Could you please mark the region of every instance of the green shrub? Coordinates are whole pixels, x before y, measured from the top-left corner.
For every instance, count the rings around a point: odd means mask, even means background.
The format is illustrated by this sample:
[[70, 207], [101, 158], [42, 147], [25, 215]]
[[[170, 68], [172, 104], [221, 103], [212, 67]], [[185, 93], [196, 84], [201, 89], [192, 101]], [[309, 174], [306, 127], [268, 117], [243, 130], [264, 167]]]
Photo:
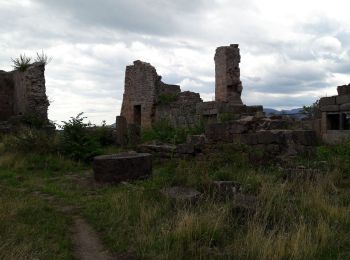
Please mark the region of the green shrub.
[[158, 104], [168, 104], [176, 101], [177, 99], [177, 94], [175, 93], [163, 93], [165, 94], [160, 94], [158, 97]]
[[239, 119], [239, 116], [235, 114], [231, 113], [220, 113], [218, 116], [219, 121], [223, 123], [226, 122], [234, 121], [235, 120]]
[[341, 171], [346, 172], [348, 173], [350, 169], [350, 140], [349, 140], [343, 144], [322, 146], [317, 147], [317, 151], [316, 155], [318, 160], [323, 161], [327, 161], [330, 166], [339, 168]]
[[84, 123], [84, 119], [87, 117], [82, 117], [83, 113], [79, 113], [76, 117], [72, 117], [68, 122], [63, 121], [62, 132], [60, 138], [60, 149], [62, 153], [72, 159], [77, 160], [81, 160], [86, 161], [90, 160], [94, 156], [101, 154], [101, 146], [97, 139], [88, 129], [93, 125], [90, 123]]
[[142, 133], [142, 141], [145, 142], [155, 140], [166, 143], [176, 144], [183, 143], [185, 142], [188, 135], [191, 135], [200, 134], [204, 132], [203, 126], [201, 124], [195, 127], [191, 128], [176, 128], [172, 126], [170, 122], [166, 120], [162, 120], [154, 124], [152, 129], [143, 130]]
[[91, 134], [95, 136], [96, 137], [101, 146], [105, 146], [112, 145], [116, 142], [115, 141], [113, 137], [113, 130], [111, 127], [107, 126], [105, 121], [103, 121], [101, 126], [97, 126], [92, 129]]

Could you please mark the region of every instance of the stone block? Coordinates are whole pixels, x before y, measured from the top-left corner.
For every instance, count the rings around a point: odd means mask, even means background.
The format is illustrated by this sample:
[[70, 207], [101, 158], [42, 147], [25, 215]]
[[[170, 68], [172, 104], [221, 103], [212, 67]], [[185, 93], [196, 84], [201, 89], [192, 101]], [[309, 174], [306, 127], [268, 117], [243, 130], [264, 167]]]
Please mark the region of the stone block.
[[321, 106], [320, 109], [322, 112], [338, 112], [339, 110], [339, 105], [327, 105], [325, 106]]
[[235, 135], [234, 140], [235, 141], [243, 144], [250, 145], [254, 145], [258, 144], [258, 135], [254, 133], [247, 133], [245, 134], [239, 134]]
[[340, 106], [340, 111], [350, 111], [350, 103], [346, 103], [341, 105]]
[[149, 153], [155, 156], [163, 158], [169, 158], [173, 157], [176, 150], [176, 146], [175, 145], [161, 144], [142, 144], [137, 147], [137, 151], [143, 153]]
[[267, 131], [259, 131], [255, 134], [257, 134], [258, 142], [260, 144], [274, 144], [272, 143], [278, 144], [283, 143], [283, 134], [279, 131], [271, 131], [265, 130]]
[[209, 141], [213, 142], [222, 141], [226, 141], [228, 140], [227, 131], [227, 125], [223, 123], [215, 123], [211, 124], [208, 124], [205, 128], [205, 135]]
[[319, 105], [322, 106], [335, 105], [336, 103], [336, 97], [334, 96], [330, 97], [322, 97], [319, 101]]
[[259, 112], [263, 112], [263, 106], [247, 106], [246, 109], [247, 109], [247, 113], [252, 114]]
[[141, 129], [140, 125], [136, 124], [129, 124], [127, 129], [128, 133], [128, 144], [132, 145], [136, 145], [136, 144], [140, 143], [141, 133]]
[[336, 99], [336, 103], [339, 105], [347, 103], [350, 103], [350, 95], [340, 95], [342, 96], [337, 96]]
[[316, 145], [317, 141], [316, 131], [300, 130], [294, 130], [292, 133], [294, 142], [301, 145], [308, 146]]
[[337, 88], [338, 95], [350, 95], [350, 83], [349, 85], [345, 85], [339, 86]]
[[127, 144], [128, 133], [127, 128], [127, 122], [125, 117], [121, 116], [117, 116], [116, 119], [116, 144], [119, 145], [123, 146]]
[[176, 153], [181, 154], [187, 154], [191, 155], [195, 154], [195, 148], [193, 144], [185, 143], [183, 144], [181, 144], [177, 145], [176, 149]]
[[176, 186], [175, 187], [171, 187], [165, 188], [161, 190], [161, 193], [168, 198], [176, 202], [185, 203], [194, 203], [198, 201], [201, 197], [201, 193], [196, 190], [192, 188]]
[[202, 135], [191, 135], [187, 136], [187, 140], [186, 142], [193, 145], [196, 151], [200, 151], [202, 150], [204, 146], [207, 141], [206, 142], [206, 137], [203, 133]]
[[248, 125], [244, 123], [238, 122], [233, 122], [229, 124], [227, 130], [228, 130], [228, 134], [232, 135], [233, 134], [241, 134], [248, 131]]
[[231, 197], [240, 192], [241, 190], [241, 184], [236, 182], [230, 181], [214, 181], [212, 187], [212, 189], [215, 194], [225, 198], [227, 197]]
[[275, 154], [278, 154], [281, 150], [281, 144], [266, 144], [264, 150], [266, 151], [264, 152], [271, 155]]
[[145, 153], [119, 153], [121, 154], [108, 155], [104, 155], [95, 157], [93, 161], [93, 167], [94, 177], [96, 181], [101, 182], [105, 182], [118, 183], [124, 181], [134, 180], [148, 176], [150, 176], [152, 172], [152, 158], [151, 154]]

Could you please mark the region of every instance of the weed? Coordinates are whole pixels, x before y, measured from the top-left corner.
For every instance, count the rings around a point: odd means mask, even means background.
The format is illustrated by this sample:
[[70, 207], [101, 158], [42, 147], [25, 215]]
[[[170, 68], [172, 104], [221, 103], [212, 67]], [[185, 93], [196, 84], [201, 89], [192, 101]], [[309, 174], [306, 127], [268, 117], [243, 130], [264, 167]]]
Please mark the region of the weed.
[[19, 58], [14, 58], [16, 59], [11, 58], [13, 64], [13, 68], [16, 70], [18, 70], [24, 72], [31, 64], [32, 59], [24, 54], [20, 54]]

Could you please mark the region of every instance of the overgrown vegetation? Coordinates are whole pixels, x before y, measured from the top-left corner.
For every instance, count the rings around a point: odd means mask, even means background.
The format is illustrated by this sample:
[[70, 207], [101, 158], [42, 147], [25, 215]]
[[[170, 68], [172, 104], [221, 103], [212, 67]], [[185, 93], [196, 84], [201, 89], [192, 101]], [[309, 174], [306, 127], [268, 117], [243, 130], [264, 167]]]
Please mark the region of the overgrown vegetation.
[[158, 104], [162, 105], [171, 103], [176, 101], [177, 99], [178, 98], [176, 93], [163, 93], [165, 94], [160, 94], [158, 97]]
[[320, 115], [319, 104], [319, 100], [316, 101], [316, 102], [309, 106], [303, 106], [302, 110], [301, 108], [301, 113], [307, 116], [307, 118], [311, 119], [315, 118]]
[[92, 126], [91, 123], [84, 123], [84, 119], [87, 117], [82, 117], [83, 113], [79, 113], [76, 117], [72, 117], [68, 122], [63, 122], [61, 138], [60, 151], [65, 155], [75, 160], [81, 160], [86, 161], [97, 155], [102, 153], [101, 149], [101, 145], [95, 137], [89, 133], [89, 129], [88, 128]]
[[39, 154], [49, 154], [53, 156], [58, 156], [77, 161], [89, 162], [93, 156], [101, 154], [104, 149], [110, 149], [107, 147], [114, 143], [111, 129], [104, 123], [99, 127], [83, 121], [87, 118], [81, 113], [75, 117], [71, 117], [69, 121], [64, 121], [60, 127], [62, 129], [57, 133], [54, 129], [54, 125], [47, 123], [46, 124], [30, 117], [25, 117], [21, 119], [21, 127], [16, 133], [2, 137], [3, 149], [8, 152], [27, 153], [34, 151]]
[[14, 59], [12, 57], [11, 60], [13, 64], [14, 65], [12, 65], [15, 70], [24, 71], [31, 65], [32, 58], [30, 57], [28, 57], [24, 54], [20, 54], [20, 56], [19, 57]]
[[[295, 165], [302, 163], [307, 167], [321, 163], [327, 167], [311, 178], [298, 175], [286, 179], [282, 170], [273, 165], [256, 167], [249, 163], [249, 155], [234, 145], [224, 145], [220, 151], [203, 160], [191, 161], [173, 161], [160, 165], [156, 165], [152, 178], [125, 185], [98, 187], [86, 184], [91, 177], [91, 172], [84, 176], [78, 166], [55, 171], [53, 166], [45, 169], [27, 167], [33, 159], [30, 154], [23, 156], [21, 166], [16, 167], [18, 158], [2, 154], [0, 158], [0, 185], [8, 190], [2, 193], [0, 202], [3, 210], [1, 216], [0, 246], [1, 256], [5, 258], [11, 256], [61, 257], [70, 255], [69, 238], [61, 231], [66, 229], [72, 215], [53, 214], [53, 209], [43, 201], [30, 194], [34, 190], [53, 196], [60, 200], [80, 207], [82, 215], [98, 230], [109, 248], [118, 255], [126, 255], [141, 259], [149, 258], [170, 259], [320, 259], [348, 259], [350, 255], [350, 184], [349, 165], [339, 165], [349, 157], [342, 152], [348, 149], [347, 145], [335, 147], [321, 147], [315, 158], [303, 158], [294, 162]], [[241, 183], [243, 193], [257, 198], [257, 207], [255, 211], [237, 205], [230, 198], [218, 199], [211, 191], [211, 183], [215, 180], [231, 180]], [[203, 193], [202, 199], [195, 204], [174, 203], [160, 194], [161, 188], [178, 185], [196, 188]], [[49, 231], [54, 232], [51, 238], [46, 238]], [[38, 156], [37, 160], [45, 160], [46, 156]], [[34, 242], [24, 243], [24, 239]], [[26, 196], [26, 200], [21, 200], [22, 196]]]
[[[100, 234], [107, 247], [117, 255], [141, 259], [350, 259], [350, 142], [336, 146], [320, 146], [314, 156], [297, 158], [289, 163], [297, 168], [316, 169], [312, 174], [286, 174], [283, 164], [266, 163], [262, 166], [251, 161], [257, 151], [235, 144], [224, 144], [208, 156], [190, 160], [170, 160], [164, 163], [155, 165], [152, 177], [148, 179], [115, 186], [100, 186], [93, 183], [91, 168], [87, 165], [68, 158], [73, 158], [80, 161], [90, 157], [93, 152], [102, 149], [109, 143], [108, 127], [104, 125], [96, 131], [89, 122], [85, 124], [83, 114], [63, 123], [61, 134], [44, 137], [33, 128], [21, 133], [26, 137], [6, 136], [0, 140], [0, 253], [0, 259], [23, 259], [28, 258], [51, 259], [72, 258], [71, 238], [68, 231], [73, 217], [72, 213], [60, 213], [38, 193], [78, 208], [80, 213]], [[249, 200], [238, 203], [229, 197], [218, 197], [212, 189], [213, 181], [234, 181], [240, 183], [243, 195], [255, 198], [256, 202], [252, 208]], [[183, 186], [195, 188], [203, 194], [197, 203], [176, 203], [162, 195], [161, 189], [172, 186]], [[175, 143], [183, 141], [185, 134], [179, 129], [173, 129], [165, 121], [150, 132], [143, 132], [144, 137]], [[93, 143], [86, 143], [89, 136], [95, 136]], [[88, 152], [79, 153], [78, 149], [83, 151], [89, 146]]]
[[38, 53], [37, 51], [36, 56], [35, 62], [38, 62], [44, 64], [45, 66], [51, 62], [52, 61], [52, 57], [49, 57], [42, 49], [41, 53]]
[[37, 52], [36, 54], [36, 58], [34, 59], [31, 57], [26, 56], [25, 54], [19, 54], [21, 55], [17, 58], [11, 58], [13, 65], [12, 65], [15, 70], [18, 70], [23, 72], [27, 70], [28, 68], [32, 63], [32, 61], [41, 63], [46, 66], [48, 64], [52, 61], [52, 57], [49, 57], [42, 49], [41, 53]]
[[146, 129], [142, 131], [142, 136], [141, 138], [144, 143], [150, 141], [155, 140], [166, 143], [175, 144], [183, 143], [186, 141], [187, 135], [203, 134], [204, 130], [204, 126], [200, 124], [195, 127], [191, 128], [177, 128], [173, 127], [171, 123], [165, 119], [154, 124], [153, 129]]

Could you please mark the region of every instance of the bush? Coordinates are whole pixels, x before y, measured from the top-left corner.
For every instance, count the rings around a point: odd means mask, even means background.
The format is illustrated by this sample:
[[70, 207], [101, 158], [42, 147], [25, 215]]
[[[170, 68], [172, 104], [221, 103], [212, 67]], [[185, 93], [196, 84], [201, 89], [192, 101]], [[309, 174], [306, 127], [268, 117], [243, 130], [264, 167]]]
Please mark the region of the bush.
[[63, 121], [62, 131], [63, 131], [60, 137], [60, 149], [63, 154], [75, 160], [79, 160], [88, 161], [93, 157], [97, 155], [101, 154], [101, 146], [96, 137], [94, 137], [88, 129], [93, 125], [90, 123], [85, 123], [83, 122], [86, 117], [82, 117], [83, 113], [79, 113], [76, 117], [72, 117], [68, 122]]
[[113, 145], [115, 142], [113, 135], [113, 128], [107, 126], [105, 121], [103, 121], [102, 124], [102, 126], [95, 126], [91, 132], [97, 139], [101, 146], [104, 146]]

